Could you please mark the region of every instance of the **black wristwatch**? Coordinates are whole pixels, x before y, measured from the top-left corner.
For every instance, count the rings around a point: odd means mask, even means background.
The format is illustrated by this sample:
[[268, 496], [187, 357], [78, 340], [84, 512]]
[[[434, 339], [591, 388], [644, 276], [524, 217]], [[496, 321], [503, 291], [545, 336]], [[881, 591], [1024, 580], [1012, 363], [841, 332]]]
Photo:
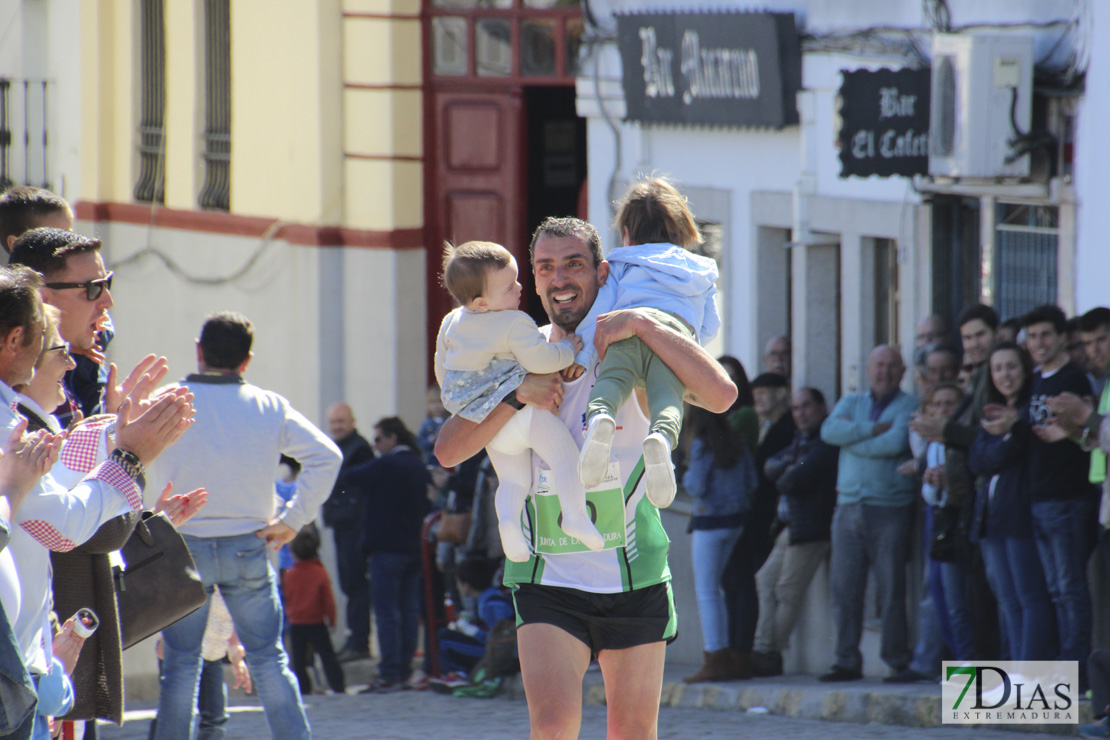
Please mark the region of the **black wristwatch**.
[[518, 399], [516, 393], [516, 388], [503, 398], [500, 402], [508, 405], [517, 410], [520, 410], [524, 408], [525, 404]]

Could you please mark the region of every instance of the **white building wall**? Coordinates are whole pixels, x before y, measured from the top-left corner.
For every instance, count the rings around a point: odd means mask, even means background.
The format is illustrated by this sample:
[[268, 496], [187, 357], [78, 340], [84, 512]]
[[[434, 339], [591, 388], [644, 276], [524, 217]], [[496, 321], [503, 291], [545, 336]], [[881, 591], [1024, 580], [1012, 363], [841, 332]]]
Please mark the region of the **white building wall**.
[[1075, 185], [1078, 199], [1077, 220], [1077, 247], [1075, 278], [1077, 311], [1086, 311], [1093, 307], [1110, 305], [1110, 291], [1107, 287], [1110, 276], [1110, 210], [1105, 206], [1110, 200], [1110, 148], [1107, 144], [1106, 123], [1110, 118], [1110, 7], [1103, 3], [1092, 3], [1092, 23], [1089, 42], [1091, 62], [1086, 81], [1086, 88], [1079, 108], [1075, 152]]

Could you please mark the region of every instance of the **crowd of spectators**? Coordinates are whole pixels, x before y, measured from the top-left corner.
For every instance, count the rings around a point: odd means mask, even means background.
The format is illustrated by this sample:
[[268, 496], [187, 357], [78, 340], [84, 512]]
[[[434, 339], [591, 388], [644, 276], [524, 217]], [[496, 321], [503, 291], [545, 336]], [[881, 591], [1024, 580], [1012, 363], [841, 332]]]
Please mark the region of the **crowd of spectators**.
[[[1088, 575], [1110, 572], [1110, 506], [1104, 493], [1109, 436], [1102, 423], [1110, 407], [1110, 308], [1098, 307], [1070, 320], [1058, 306], [1044, 305], [1003, 323], [990, 306], [967, 306], [952, 328], [942, 316], [927, 316], [918, 323], [910, 363], [913, 393], [903, 390], [906, 364], [898, 347], [876, 346], [866, 363], [868, 390], [844, 395], [830, 410], [818, 389], [802, 387], [789, 396], [790, 344], [781, 336], [768, 342], [763, 373], [750, 382], [736, 358], [720, 358], [740, 392], [724, 422], [694, 412], [689, 415], [685, 488], [695, 499], [691, 528], [696, 592], [705, 642], [706, 662], [687, 682], [778, 675], [809, 583], [821, 562], [829, 556], [830, 611], [836, 630], [835, 662], [820, 681], [851, 681], [863, 678], [862, 636], [865, 596], [870, 576], [876, 587], [881, 625], [880, 657], [890, 668], [889, 683], [939, 680], [942, 660], [1076, 660], [1082, 692], [1091, 687], [1098, 716], [1110, 701], [1102, 653], [1092, 650], [1093, 611]], [[907, 585], [920, 576], [923, 584], [914, 641], [908, 624]], [[759, 595], [753, 644], [749, 598], [727, 611], [731, 594], [747, 591], [752, 571]], [[913, 562], [925, 562], [924, 573], [911, 572]], [[1090, 732], [1107, 732], [1103, 720]]]
[[[435, 457], [434, 444], [446, 418], [438, 387], [428, 388], [426, 417], [414, 434], [398, 416], [378, 419], [368, 440], [359, 434], [351, 406], [339, 402], [327, 410], [329, 440], [282, 399], [241, 379], [250, 361], [251, 323], [237, 314], [215, 314], [202, 329], [197, 374], [154, 394], [167, 373], [164, 358], [146, 357], [124, 381], [101, 366], [110, 336], [111, 281], [94, 240], [74, 234], [68, 204], [43, 190], [17, 189], [0, 199], [0, 238], [18, 267], [0, 268], [0, 409], [12, 436], [0, 461], [0, 533], [11, 537], [0, 553], [0, 629], [19, 654], [0, 653], [0, 676], [10, 701], [0, 719], [0, 736], [44, 737], [55, 718], [122, 720], [122, 653], [110, 554], [125, 542], [142, 516], [146, 468], [157, 458], [148, 504], [181, 527], [212, 599], [199, 612], [166, 629], [161, 663], [163, 723], [154, 736], [173, 736], [184, 725], [218, 729], [227, 719], [221, 661], [230, 659], [239, 684], [258, 688], [273, 726], [308, 729], [298, 695], [316, 690], [311, 669], [318, 655], [330, 691], [347, 691], [342, 662], [369, 658], [375, 626], [380, 659], [370, 692], [471, 686], [491, 635], [514, 619], [512, 601], [501, 584], [502, 552], [494, 503], [497, 479], [485, 453], [446, 470]], [[891, 684], [938, 680], [942, 659], [1072, 660], [1079, 664], [1080, 690], [1092, 687], [1097, 710], [1109, 704], [1106, 654], [1091, 650], [1095, 612], [1088, 582], [1094, 555], [1110, 573], [1110, 503], [1104, 493], [1110, 429], [1110, 307], [1071, 317], [1049, 304], [1003, 322], [989, 305], [967, 306], [952, 325], [940, 315], [918, 321], [912, 352], [880, 344], [867, 357], [867, 389], [831, 401], [817, 387], [794, 387], [790, 338], [772, 337], [753, 378], [734, 356], [718, 360], [738, 390], [733, 407], [721, 413], [688, 408], [678, 446], [683, 488], [694, 499], [690, 524], [694, 587], [704, 643], [704, 665], [684, 679], [691, 683], [779, 675], [811, 583], [827, 560], [836, 660], [820, 681], [839, 682], [863, 678], [862, 638], [869, 581], [874, 583], [881, 626], [880, 651]], [[332, 530], [348, 635], [340, 646], [331, 642], [338, 620], [331, 582], [318, 556], [320, 534], [312, 523], [322, 505], [323, 524]], [[258, 496], [210, 500], [202, 485], [238, 485], [251, 475], [260, 480]], [[92, 639], [74, 618], [58, 626], [51, 607], [61, 616], [94, 605], [102, 626]], [[280, 583], [259, 547], [256, 533], [282, 550]], [[922, 594], [912, 630], [906, 597]], [[275, 638], [284, 620], [289, 656]], [[424, 664], [415, 665], [423, 623]], [[195, 489], [174, 495], [170, 480]], [[15, 410], [32, 423], [28, 437]]]

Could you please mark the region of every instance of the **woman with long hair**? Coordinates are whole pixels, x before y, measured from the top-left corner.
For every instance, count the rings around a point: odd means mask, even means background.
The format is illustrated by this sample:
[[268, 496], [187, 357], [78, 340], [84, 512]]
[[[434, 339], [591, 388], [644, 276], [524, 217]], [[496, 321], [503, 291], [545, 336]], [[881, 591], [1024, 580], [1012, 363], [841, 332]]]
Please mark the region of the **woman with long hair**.
[[737, 397], [727, 413], [730, 423], [735, 431], [741, 434], [749, 449], [754, 450], [758, 444], [759, 428], [759, 419], [754, 407], [754, 396], [748, 376], [742, 363], [735, 357], [727, 354], [719, 357], [718, 361], [725, 369], [737, 389]]
[[735, 660], [729, 648], [728, 617], [721, 578], [733, 548], [741, 536], [750, 502], [750, 494], [758, 482], [750, 446], [730, 422], [731, 412], [717, 414], [691, 406], [686, 413], [686, 424], [691, 428], [692, 442], [688, 467], [683, 478], [683, 486], [696, 499], [691, 526], [695, 588], [703, 636], [705, 663], [698, 672], [683, 679], [688, 683], [726, 680], [736, 677]]
[[994, 347], [989, 359], [990, 380], [982, 427], [970, 451], [969, 462], [974, 473], [987, 481], [978, 491], [971, 535], [980, 546], [989, 583], [997, 599], [1008, 640], [1011, 660], [1052, 660], [1055, 655], [1053, 612], [1034, 536], [1027, 466], [1029, 440], [1032, 434], [1029, 411], [1033, 371], [1032, 360], [1024, 349], [1011, 342], [1003, 342]]

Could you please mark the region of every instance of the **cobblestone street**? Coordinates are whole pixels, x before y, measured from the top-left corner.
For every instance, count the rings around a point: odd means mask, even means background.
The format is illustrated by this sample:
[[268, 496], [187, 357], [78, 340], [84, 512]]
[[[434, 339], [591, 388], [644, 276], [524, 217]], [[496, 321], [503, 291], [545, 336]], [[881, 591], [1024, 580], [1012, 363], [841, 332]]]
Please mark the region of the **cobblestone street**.
[[[519, 740], [528, 736], [527, 710], [524, 701], [502, 698], [488, 700], [455, 698], [428, 692], [408, 691], [385, 695], [312, 696], [305, 703], [315, 738], [397, 740]], [[888, 738], [906, 740], [978, 740], [1061, 737], [1057, 735], [1018, 733], [977, 728], [919, 728], [874, 724], [867, 725], [786, 718], [779, 716], [715, 710], [663, 707], [660, 714], [659, 738], [671, 740], [753, 738], [774, 738], [778, 740], [867, 740]], [[237, 706], [227, 726], [227, 740], [256, 740], [270, 736], [261, 707]], [[101, 725], [101, 737], [113, 740], [145, 740], [153, 710], [132, 710], [123, 728]], [[605, 736], [605, 706], [585, 706], [581, 740], [603, 740]]]

